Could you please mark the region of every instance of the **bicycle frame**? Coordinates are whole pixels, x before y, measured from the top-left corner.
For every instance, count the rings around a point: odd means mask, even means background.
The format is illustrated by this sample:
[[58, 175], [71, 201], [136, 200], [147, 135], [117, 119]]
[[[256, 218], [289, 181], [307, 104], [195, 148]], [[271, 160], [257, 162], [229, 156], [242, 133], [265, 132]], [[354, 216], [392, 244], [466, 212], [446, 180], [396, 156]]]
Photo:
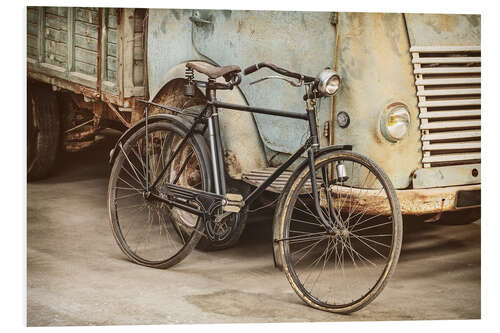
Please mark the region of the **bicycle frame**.
[[[169, 191], [182, 198], [197, 200], [200, 205], [205, 208], [200, 196], [209, 201], [223, 200], [226, 193], [226, 185], [224, 176], [223, 151], [218, 114], [218, 108], [220, 108], [292, 118], [308, 121], [310, 134], [306, 142], [279, 167], [261, 184], [243, 199], [245, 205], [249, 205], [260, 195], [290, 166], [306, 151], [308, 152], [309, 167], [311, 171], [311, 183], [315, 207], [325, 227], [330, 230], [335, 229], [330, 219], [325, 217], [320, 207], [316, 176], [314, 171], [315, 154], [320, 148], [316, 123], [316, 110], [314, 100], [307, 98], [306, 103], [306, 113], [299, 114], [283, 110], [255, 107], [226, 103], [216, 100], [216, 94], [215, 81], [209, 79], [206, 85], [206, 94], [208, 101], [204, 110], [194, 121], [188, 133], [181, 141], [152, 185], [145, 190], [148, 194], [161, 201], [199, 216], [206, 216], [206, 209], [198, 209], [179, 200], [165, 198], [157, 194], [156, 191], [150, 192], [151, 188], [156, 189], [157, 185], [185, 143], [193, 134], [196, 126], [204, 120], [208, 119], [203, 131], [209, 130], [209, 144], [211, 152], [211, 159], [215, 189], [215, 193], [181, 187], [174, 184], [165, 184]], [[179, 109], [165, 106], [143, 100], [146, 104], [145, 112], [146, 122], [146, 148], [148, 144], [148, 132], [147, 128], [148, 106], [152, 105], [178, 113], [183, 113]], [[323, 169], [322, 172], [328, 189], [328, 180]], [[327, 190], [328, 202], [330, 202], [330, 194]], [[335, 222], [339, 218], [333, 213]], [[184, 164], [178, 174], [183, 171]], [[150, 178], [148, 173], [146, 179]], [[205, 115], [207, 109], [209, 113]]]

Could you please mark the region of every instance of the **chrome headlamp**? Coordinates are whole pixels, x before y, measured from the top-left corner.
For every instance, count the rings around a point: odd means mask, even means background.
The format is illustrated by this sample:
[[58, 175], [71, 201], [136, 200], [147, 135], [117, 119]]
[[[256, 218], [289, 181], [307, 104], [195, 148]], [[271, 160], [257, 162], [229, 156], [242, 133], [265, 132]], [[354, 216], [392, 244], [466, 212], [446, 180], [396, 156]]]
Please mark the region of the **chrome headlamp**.
[[341, 78], [338, 73], [333, 70], [329, 68], [325, 68], [318, 76], [318, 91], [324, 96], [333, 96], [337, 94], [340, 89], [341, 85]]
[[383, 135], [388, 141], [392, 142], [396, 142], [402, 139], [407, 133], [409, 129], [410, 125], [410, 114], [406, 105], [401, 103], [395, 103], [386, 108], [381, 118], [380, 128]]

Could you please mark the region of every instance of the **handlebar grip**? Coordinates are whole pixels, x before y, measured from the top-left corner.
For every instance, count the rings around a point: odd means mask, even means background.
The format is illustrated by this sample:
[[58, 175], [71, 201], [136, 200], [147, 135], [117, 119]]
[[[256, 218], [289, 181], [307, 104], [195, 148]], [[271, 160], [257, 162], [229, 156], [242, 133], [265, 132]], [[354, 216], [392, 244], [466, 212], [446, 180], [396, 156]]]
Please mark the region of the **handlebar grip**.
[[244, 71], [244, 75], [247, 75], [252, 73], [258, 70], [259, 68], [258, 64], [257, 64], [250, 66], [245, 69]]

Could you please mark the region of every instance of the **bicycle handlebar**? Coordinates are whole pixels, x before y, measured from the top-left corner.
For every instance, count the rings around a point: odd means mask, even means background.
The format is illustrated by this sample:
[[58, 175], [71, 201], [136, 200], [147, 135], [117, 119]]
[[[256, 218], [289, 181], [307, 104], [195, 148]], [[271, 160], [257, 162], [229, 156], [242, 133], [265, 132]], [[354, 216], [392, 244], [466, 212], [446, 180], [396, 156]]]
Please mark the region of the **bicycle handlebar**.
[[262, 68], [266, 67], [276, 72], [285, 76], [294, 78], [299, 80], [303, 80], [305, 82], [312, 82], [316, 80], [316, 78], [309, 76], [304, 75], [297, 73], [295, 73], [279, 67], [271, 63], [262, 62], [248, 67], [244, 70], [244, 75], [248, 75]]

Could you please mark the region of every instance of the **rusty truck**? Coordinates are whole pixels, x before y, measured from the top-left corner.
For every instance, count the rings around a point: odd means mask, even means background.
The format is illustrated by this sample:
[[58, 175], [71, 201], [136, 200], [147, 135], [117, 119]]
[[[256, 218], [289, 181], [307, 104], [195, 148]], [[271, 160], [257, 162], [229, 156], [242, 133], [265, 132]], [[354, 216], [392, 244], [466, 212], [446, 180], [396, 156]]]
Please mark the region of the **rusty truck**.
[[[387, 172], [397, 191], [403, 213], [413, 215], [434, 214], [430, 220], [438, 220], [444, 212], [478, 211], [480, 205], [481, 171], [481, 27], [479, 15], [256, 11], [176, 9], [33, 7], [27, 7], [28, 143], [28, 180], [48, 176], [58, 150], [77, 151], [92, 145], [99, 140], [98, 132], [109, 127], [124, 131], [143, 118], [143, 106], [137, 99], [147, 99], [156, 103], [186, 108], [203, 102], [205, 97], [201, 91], [189, 100], [183, 94], [185, 65], [188, 61], [224, 65], [236, 64], [245, 67], [261, 61], [268, 61], [298, 72], [315, 75], [327, 66], [336, 70], [342, 77], [343, 87], [338, 95], [319, 106], [318, 123], [321, 145], [352, 144], [355, 150], [371, 158]], [[305, 138], [306, 124], [296, 120], [224, 110], [220, 113], [227, 178], [243, 184], [257, 185], [299, 147]], [[278, 106], [282, 109], [302, 112], [300, 92], [275, 82], [272, 89], [251, 85], [244, 79], [239, 88], [221, 93], [218, 99], [237, 104]], [[278, 194], [286, 182], [286, 175], [274, 181], [270, 189]], [[158, 108], [151, 108], [150, 113], [166, 112]]]

